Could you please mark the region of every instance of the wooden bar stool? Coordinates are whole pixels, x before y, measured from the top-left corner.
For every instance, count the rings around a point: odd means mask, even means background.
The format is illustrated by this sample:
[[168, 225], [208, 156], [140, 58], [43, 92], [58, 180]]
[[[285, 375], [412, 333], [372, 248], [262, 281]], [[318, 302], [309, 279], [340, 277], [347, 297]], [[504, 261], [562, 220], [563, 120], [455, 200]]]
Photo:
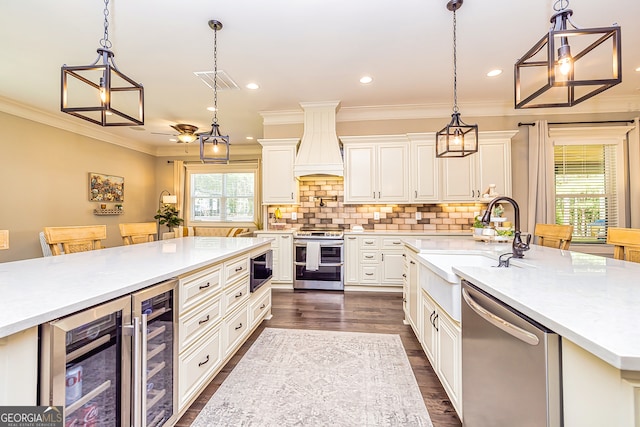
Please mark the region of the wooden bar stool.
[[154, 237], [157, 233], [157, 226], [155, 222], [148, 222], [144, 223], [123, 223], [119, 224], [120, 233], [122, 237], [124, 245], [129, 245], [141, 243], [151, 242], [155, 240]]
[[[64, 254], [94, 250], [101, 248], [101, 240], [106, 239], [106, 225], [95, 225], [93, 226], [80, 226], [58, 227], [44, 227], [44, 237], [51, 250], [53, 256]], [[60, 245], [63, 247], [61, 252]]]
[[572, 239], [573, 226], [569, 225], [547, 224], [536, 224], [534, 234], [538, 239], [538, 245], [555, 248], [557, 249], [568, 250]]
[[640, 262], [640, 229], [624, 228], [619, 228], [609, 227], [607, 233], [607, 243], [614, 245], [614, 258], [616, 259], [634, 262]]

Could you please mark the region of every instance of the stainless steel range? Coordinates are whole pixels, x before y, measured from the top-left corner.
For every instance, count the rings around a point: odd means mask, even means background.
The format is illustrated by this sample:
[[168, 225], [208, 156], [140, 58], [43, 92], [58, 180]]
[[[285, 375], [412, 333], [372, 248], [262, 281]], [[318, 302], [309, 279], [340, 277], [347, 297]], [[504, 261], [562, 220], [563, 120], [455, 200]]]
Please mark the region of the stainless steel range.
[[294, 245], [294, 267], [295, 271], [294, 284], [294, 289], [307, 289], [344, 290], [343, 274], [344, 258], [344, 239], [342, 229], [332, 228], [316, 229], [304, 228], [295, 232]]

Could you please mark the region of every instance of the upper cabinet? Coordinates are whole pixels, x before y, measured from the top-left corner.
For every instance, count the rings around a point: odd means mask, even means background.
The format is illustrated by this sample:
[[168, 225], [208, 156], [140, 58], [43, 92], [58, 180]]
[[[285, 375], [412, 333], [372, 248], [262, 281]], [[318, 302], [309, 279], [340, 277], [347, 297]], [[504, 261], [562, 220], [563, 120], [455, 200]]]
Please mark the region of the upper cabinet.
[[409, 176], [407, 172], [409, 168], [409, 144], [406, 137], [398, 136], [359, 136], [355, 137], [340, 137], [344, 147], [345, 176], [344, 181], [344, 203], [409, 203]]
[[497, 193], [502, 196], [511, 196], [512, 191], [511, 178], [511, 138], [515, 135], [516, 131], [497, 131], [493, 132], [480, 132], [478, 153], [462, 158], [447, 158], [439, 159], [441, 187], [440, 201], [457, 202], [481, 201], [481, 197], [490, 184], [495, 184]]
[[439, 171], [436, 154], [435, 134], [409, 134], [411, 158], [410, 172], [410, 201], [413, 203], [431, 203], [439, 201]]
[[294, 167], [296, 155], [296, 147], [299, 141], [299, 138], [289, 138], [287, 139], [265, 139], [257, 141], [262, 145], [262, 186], [263, 190], [262, 199], [262, 204], [297, 204], [299, 200], [298, 181], [294, 176]]

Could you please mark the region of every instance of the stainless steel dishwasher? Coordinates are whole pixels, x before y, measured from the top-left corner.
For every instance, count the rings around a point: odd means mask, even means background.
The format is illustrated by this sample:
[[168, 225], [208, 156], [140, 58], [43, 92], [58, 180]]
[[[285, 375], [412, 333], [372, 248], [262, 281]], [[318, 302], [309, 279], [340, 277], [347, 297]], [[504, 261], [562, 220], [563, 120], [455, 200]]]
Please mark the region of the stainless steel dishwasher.
[[561, 346], [559, 336], [553, 332], [486, 293], [464, 279], [462, 285], [462, 394], [464, 427], [518, 427], [562, 426]]

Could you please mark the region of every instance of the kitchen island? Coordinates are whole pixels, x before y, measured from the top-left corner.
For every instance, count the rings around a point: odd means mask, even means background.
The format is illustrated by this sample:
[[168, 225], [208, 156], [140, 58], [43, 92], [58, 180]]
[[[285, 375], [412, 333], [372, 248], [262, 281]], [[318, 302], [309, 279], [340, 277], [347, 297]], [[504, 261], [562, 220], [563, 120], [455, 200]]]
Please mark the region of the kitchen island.
[[[513, 260], [510, 268], [464, 265], [464, 260], [458, 265], [442, 265], [441, 271], [432, 263], [429, 268], [439, 274], [449, 270], [520, 312], [562, 336], [562, 363], [564, 426], [598, 426], [603, 425], [638, 426], [640, 409], [640, 290], [637, 280], [640, 275], [640, 264], [532, 245], [521, 260]], [[430, 255], [484, 255], [497, 261], [499, 254], [511, 252], [510, 244], [488, 244], [467, 239], [430, 239], [426, 240], [406, 240], [405, 243], [425, 264], [429, 264]]]
[[38, 379], [38, 325], [66, 316], [176, 277], [189, 277], [190, 274], [213, 266], [219, 270], [228, 261], [235, 263], [240, 260], [248, 292], [249, 276], [248, 272], [249, 256], [255, 252], [263, 252], [271, 246], [268, 240], [257, 238], [184, 237], [184, 238], [109, 248], [94, 251], [5, 263], [0, 264], [0, 367], [0, 405], [35, 405], [37, 396], [36, 387]]

